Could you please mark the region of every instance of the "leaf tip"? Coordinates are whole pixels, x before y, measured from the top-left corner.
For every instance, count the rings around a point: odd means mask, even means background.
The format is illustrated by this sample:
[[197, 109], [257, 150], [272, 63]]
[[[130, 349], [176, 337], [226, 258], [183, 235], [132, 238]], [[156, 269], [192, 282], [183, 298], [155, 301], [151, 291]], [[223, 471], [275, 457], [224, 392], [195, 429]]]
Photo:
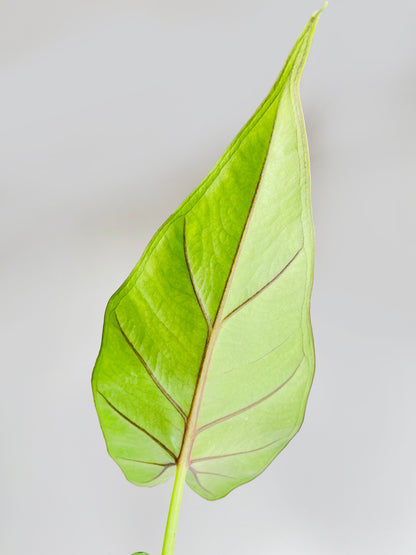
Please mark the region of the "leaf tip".
[[323, 11], [323, 10], [327, 8], [328, 4], [328, 1], [326, 1], [322, 7], [312, 15], [312, 19], [318, 19]]

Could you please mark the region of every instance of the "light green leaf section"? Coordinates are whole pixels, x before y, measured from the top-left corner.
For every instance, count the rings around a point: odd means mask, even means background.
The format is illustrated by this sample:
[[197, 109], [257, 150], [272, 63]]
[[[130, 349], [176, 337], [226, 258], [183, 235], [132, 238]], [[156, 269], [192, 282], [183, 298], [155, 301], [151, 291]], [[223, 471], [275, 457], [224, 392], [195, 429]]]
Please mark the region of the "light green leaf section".
[[313, 272], [313, 231], [310, 202], [309, 165], [306, 138], [298, 91], [299, 83], [319, 14], [313, 16], [296, 43], [279, 78], [266, 99], [205, 180], [157, 232], [135, 269], [109, 302], [106, 312], [102, 344], [92, 380], [95, 403], [109, 452], [130, 481], [138, 485], [153, 486], [171, 477], [177, 464], [187, 467], [186, 481], [192, 489], [207, 499], [217, 499], [261, 473], [300, 429], [314, 372], [314, 351], [309, 312]]

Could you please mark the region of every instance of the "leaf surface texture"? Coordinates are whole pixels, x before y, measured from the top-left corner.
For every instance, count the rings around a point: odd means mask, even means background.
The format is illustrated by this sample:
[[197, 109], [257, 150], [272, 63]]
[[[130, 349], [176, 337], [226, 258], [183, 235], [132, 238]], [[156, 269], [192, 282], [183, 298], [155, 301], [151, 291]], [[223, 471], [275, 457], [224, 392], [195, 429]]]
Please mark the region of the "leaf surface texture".
[[138, 485], [153, 486], [173, 476], [179, 456], [188, 464], [187, 484], [206, 499], [217, 499], [261, 473], [300, 429], [314, 372], [314, 351], [309, 312], [313, 272], [313, 230], [310, 204], [309, 165], [306, 138], [298, 92], [299, 82], [319, 13], [310, 20], [299, 38], [271, 92], [204, 181], [158, 231], [130, 276], [110, 300], [106, 312], [102, 344], [93, 375], [93, 389], [96, 406], [108, 449], [129, 480]]

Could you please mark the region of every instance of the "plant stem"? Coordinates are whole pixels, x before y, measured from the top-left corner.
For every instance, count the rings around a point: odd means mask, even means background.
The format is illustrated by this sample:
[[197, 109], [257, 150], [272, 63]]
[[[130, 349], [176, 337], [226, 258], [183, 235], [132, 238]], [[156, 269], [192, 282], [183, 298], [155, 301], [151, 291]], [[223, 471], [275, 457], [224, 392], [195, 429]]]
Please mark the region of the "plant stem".
[[168, 516], [165, 532], [164, 542], [163, 544], [162, 555], [174, 555], [174, 551], [177, 529], [181, 503], [186, 475], [188, 468], [181, 459], [178, 460], [175, 481], [172, 494]]

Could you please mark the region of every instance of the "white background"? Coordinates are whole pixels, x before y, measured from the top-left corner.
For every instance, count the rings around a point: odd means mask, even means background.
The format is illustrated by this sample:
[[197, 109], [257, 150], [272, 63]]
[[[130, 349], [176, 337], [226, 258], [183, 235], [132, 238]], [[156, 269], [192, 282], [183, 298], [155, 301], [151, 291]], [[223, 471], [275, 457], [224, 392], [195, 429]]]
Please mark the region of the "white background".
[[[160, 554], [172, 482], [150, 490], [129, 484], [106, 452], [92, 400], [89, 378], [98, 352], [105, 303], [134, 266], [154, 232], [200, 182], [270, 89], [291, 47], [312, 12], [320, 7], [318, 0], [212, 0], [205, 2], [194, 0], [0, 0], [1, 311], [1, 363], [0, 553], [7, 555], [128, 555], [137, 550]], [[416, 5], [413, 1], [332, 0], [319, 23], [301, 89], [311, 154], [313, 208], [316, 228], [316, 267], [312, 312], [318, 366], [303, 428], [289, 446], [259, 478], [217, 502], [206, 502], [188, 489], [184, 495], [176, 551], [177, 555], [348, 555], [416, 554], [415, 413], [416, 251], [415, 247]]]

